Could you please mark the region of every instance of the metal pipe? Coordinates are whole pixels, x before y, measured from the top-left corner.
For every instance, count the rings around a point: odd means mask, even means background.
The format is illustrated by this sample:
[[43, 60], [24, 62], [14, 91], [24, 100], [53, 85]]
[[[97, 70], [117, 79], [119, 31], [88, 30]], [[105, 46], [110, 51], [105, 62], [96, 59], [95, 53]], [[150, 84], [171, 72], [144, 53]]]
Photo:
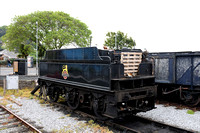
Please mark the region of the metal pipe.
[[163, 92], [164, 96], [166, 94], [170, 94], [171, 93], [179, 90], [181, 88], [177, 88], [177, 89], [171, 91], [165, 92]]

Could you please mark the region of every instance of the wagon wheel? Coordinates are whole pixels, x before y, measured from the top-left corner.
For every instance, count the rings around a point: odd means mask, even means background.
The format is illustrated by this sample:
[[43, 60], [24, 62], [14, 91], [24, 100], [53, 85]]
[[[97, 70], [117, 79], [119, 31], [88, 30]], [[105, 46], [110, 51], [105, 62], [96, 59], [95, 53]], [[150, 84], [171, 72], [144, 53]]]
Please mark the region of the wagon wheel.
[[193, 107], [199, 104], [200, 102], [200, 96], [199, 96], [196, 94], [186, 94], [185, 96], [184, 94], [185, 101], [184, 99], [184, 103], [188, 105], [189, 106]]
[[107, 118], [102, 115], [105, 111], [105, 103], [103, 99], [94, 99], [93, 104], [93, 110], [95, 114], [99, 119], [104, 120]]
[[49, 97], [50, 101], [54, 102], [58, 102], [57, 101], [59, 97], [59, 88], [53, 87], [51, 87], [50, 90], [51, 91]]
[[48, 91], [48, 87], [47, 87], [44, 85], [43, 84], [41, 88], [40, 86], [40, 92], [39, 97], [45, 100], [49, 100], [47, 96]]
[[79, 100], [80, 102], [79, 97], [79, 96], [77, 92], [74, 90], [71, 91], [66, 93], [66, 101], [68, 106], [73, 110], [77, 109], [79, 106]]

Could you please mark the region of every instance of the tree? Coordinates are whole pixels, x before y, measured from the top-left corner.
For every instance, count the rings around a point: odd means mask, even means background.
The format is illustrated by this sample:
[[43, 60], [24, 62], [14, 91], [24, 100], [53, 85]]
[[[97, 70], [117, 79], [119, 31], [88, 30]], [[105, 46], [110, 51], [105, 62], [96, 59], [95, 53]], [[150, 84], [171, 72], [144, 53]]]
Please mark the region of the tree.
[[4, 35], [6, 34], [6, 27], [8, 26], [1, 26], [0, 29], [0, 38]]
[[1, 26], [0, 29], [0, 50], [3, 42], [2, 41], [2, 35], [3, 37], [6, 33], [6, 27], [8, 26]]
[[19, 47], [19, 53], [21, 53], [17, 56], [20, 58], [27, 58], [27, 57], [32, 51], [32, 46], [29, 44], [27, 44], [23, 45], [25, 44], [20, 44]]
[[[23, 54], [20, 45], [29, 45], [33, 48], [37, 47], [36, 46], [36, 32], [38, 28], [38, 42], [39, 55], [42, 56], [44, 55], [44, 50], [53, 49], [59, 49], [65, 46], [72, 44], [80, 47], [84, 47], [89, 46], [89, 40], [91, 33], [86, 24], [77, 19], [70, 17], [70, 15], [63, 12], [43, 11], [39, 11], [23, 16], [18, 16], [13, 19], [13, 23], [8, 26], [7, 32], [5, 36], [3, 38], [5, 45], [7, 49], [17, 51], [21, 53], [19, 54]], [[36, 24], [37, 21], [38, 27]]]
[[127, 34], [122, 33], [124, 32], [118, 31], [117, 33], [113, 32], [109, 32], [106, 34], [106, 38], [107, 37], [105, 41], [104, 46], [107, 46], [111, 49], [117, 49], [117, 46], [115, 46], [115, 37], [117, 37], [116, 43], [117, 43], [119, 49], [123, 49], [121, 48], [126, 47], [132, 49], [135, 45], [136, 47], [136, 44], [134, 40], [133, 41], [132, 37], [128, 37]]

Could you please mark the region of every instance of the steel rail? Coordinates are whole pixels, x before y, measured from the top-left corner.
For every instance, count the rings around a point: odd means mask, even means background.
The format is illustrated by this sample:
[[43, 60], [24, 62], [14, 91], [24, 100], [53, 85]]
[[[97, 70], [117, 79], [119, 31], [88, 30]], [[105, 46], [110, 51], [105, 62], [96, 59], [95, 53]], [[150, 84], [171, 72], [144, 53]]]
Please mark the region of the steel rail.
[[20, 121], [21, 121], [23, 125], [24, 125], [29, 129], [34, 132], [39, 133], [43, 133], [36, 128], [21, 118], [8, 109], [2, 105], [0, 105], [0, 109], [1, 108], [5, 110], [10, 114], [12, 115]]

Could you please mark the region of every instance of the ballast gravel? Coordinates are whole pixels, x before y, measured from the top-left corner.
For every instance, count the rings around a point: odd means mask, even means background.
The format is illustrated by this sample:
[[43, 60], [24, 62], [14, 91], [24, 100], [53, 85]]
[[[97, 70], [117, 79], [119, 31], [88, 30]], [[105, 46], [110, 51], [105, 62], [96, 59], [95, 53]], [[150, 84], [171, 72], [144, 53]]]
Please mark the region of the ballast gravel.
[[156, 121], [166, 124], [176, 127], [182, 128], [183, 129], [187, 129], [187, 130], [196, 132], [200, 133], [200, 111], [193, 112], [195, 113], [193, 114], [189, 114], [187, 113], [188, 109], [176, 109], [176, 107], [172, 106], [165, 107], [164, 105], [158, 104], [156, 106], [157, 108], [147, 112], [143, 112], [136, 114], [139, 116], [150, 119]]
[[[67, 115], [55, 108], [41, 104], [37, 100], [33, 99], [21, 98], [15, 98], [15, 102], [16, 101], [22, 104], [22, 106], [19, 106], [14, 103], [10, 103], [6, 105], [6, 107], [11, 108], [12, 108], [12, 110], [23, 118], [26, 118], [36, 122], [35, 124], [44, 127], [43, 130], [48, 132], [57, 131], [64, 129], [67, 131], [74, 132], [84, 132], [91, 133], [95, 130], [88, 126], [87, 126], [83, 124], [87, 121], [82, 120], [78, 120], [77, 117], [72, 117]], [[156, 109], [146, 112], [139, 113], [136, 115], [146, 118], [150, 119], [177, 127], [200, 133], [200, 111], [197, 111], [193, 114], [189, 114], [187, 113], [188, 109], [176, 109], [176, 107], [171, 106], [165, 107], [165, 106], [161, 104], [157, 104]], [[0, 99], [2, 98], [1, 96]]]

